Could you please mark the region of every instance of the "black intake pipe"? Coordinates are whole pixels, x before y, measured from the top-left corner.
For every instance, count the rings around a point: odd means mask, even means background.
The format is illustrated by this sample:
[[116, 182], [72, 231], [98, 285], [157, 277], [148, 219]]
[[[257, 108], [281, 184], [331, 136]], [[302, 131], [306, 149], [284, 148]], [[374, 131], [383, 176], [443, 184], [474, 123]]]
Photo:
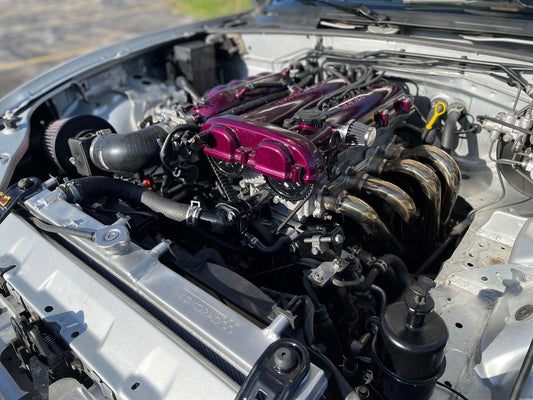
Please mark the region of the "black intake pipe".
[[156, 165], [160, 162], [160, 151], [167, 136], [181, 130], [198, 130], [198, 126], [193, 124], [187, 124], [179, 125], [174, 128], [169, 127], [165, 124], [158, 124], [149, 126], [140, 130], [123, 134], [107, 134], [98, 136], [92, 140], [90, 151], [90, 157], [92, 162], [101, 170], [112, 172], [136, 172], [144, 168]]

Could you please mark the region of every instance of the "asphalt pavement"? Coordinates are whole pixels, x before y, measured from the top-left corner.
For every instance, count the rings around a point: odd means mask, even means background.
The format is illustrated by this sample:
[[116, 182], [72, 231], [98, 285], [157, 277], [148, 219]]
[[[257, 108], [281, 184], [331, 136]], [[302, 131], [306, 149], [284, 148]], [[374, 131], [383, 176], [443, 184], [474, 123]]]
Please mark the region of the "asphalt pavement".
[[191, 17], [172, 14], [168, 1], [162, 0], [0, 0], [0, 98], [19, 85], [61, 63], [76, 56], [118, 41], [162, 29], [180, 25], [194, 21]]

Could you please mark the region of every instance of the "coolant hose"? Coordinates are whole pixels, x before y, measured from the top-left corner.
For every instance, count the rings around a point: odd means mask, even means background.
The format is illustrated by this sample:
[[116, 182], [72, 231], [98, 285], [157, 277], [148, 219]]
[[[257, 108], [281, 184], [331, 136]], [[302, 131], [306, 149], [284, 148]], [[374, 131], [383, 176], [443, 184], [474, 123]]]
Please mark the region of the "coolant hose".
[[160, 162], [160, 151], [167, 136], [171, 133], [180, 130], [198, 130], [198, 126], [191, 124], [185, 124], [172, 128], [165, 124], [157, 124], [149, 126], [137, 131], [123, 134], [106, 134], [95, 137], [92, 142], [90, 148], [90, 157], [92, 162], [101, 170], [112, 172], [136, 172], [144, 168], [156, 165]]
[[366, 276], [356, 280], [344, 281], [337, 279], [333, 279], [332, 282], [335, 286], [343, 288], [348, 288], [363, 292], [370, 289], [380, 274], [384, 274], [387, 276], [393, 275], [393, 282], [397, 281], [400, 283], [402, 290], [408, 288], [412, 282], [409, 273], [405, 264], [401, 258], [393, 254], [386, 254], [373, 261], [369, 259], [368, 263], [374, 263], [374, 264]]
[[303, 278], [303, 285], [306, 292], [314, 307], [314, 324], [319, 334], [320, 338], [333, 357], [335, 361], [341, 362], [343, 352], [341, 343], [336, 329], [327, 309], [319, 300], [316, 294], [309, 283], [308, 277], [311, 271], [308, 271]]
[[308, 348], [311, 358], [312, 362], [318, 366], [331, 374], [331, 377], [340, 395], [340, 399], [347, 400], [360, 400], [360, 398], [354, 391], [351, 386], [346, 380], [342, 374], [331, 360], [324, 355], [312, 349]]
[[115, 195], [120, 198], [134, 203], [141, 204], [155, 212], [177, 222], [183, 222], [192, 217], [214, 224], [224, 224], [221, 215], [204, 211], [193, 207], [187, 204], [179, 203], [161, 196], [154, 192], [132, 183], [117, 179], [99, 176], [97, 177], [88, 177], [71, 180], [58, 187], [65, 193], [67, 201], [74, 202], [79, 202], [87, 199], [91, 196], [102, 195]]
[[253, 247], [257, 250], [263, 253], [268, 254], [274, 254], [280, 251], [283, 247], [288, 245], [289, 243], [290, 245], [291, 240], [290, 238], [286, 236], [282, 236], [275, 242], [271, 246], [267, 246], [258, 241], [255, 242]]
[[393, 271], [396, 278], [402, 286], [402, 290], [410, 287], [413, 282], [407, 268], [405, 264], [401, 258], [393, 254], [385, 254], [379, 258]]
[[363, 292], [369, 289], [373, 284], [379, 274], [383, 272], [380, 267], [376, 266], [372, 268], [364, 278], [352, 281], [343, 281], [335, 278], [331, 281], [335, 286], [343, 288], [350, 288], [359, 291]]

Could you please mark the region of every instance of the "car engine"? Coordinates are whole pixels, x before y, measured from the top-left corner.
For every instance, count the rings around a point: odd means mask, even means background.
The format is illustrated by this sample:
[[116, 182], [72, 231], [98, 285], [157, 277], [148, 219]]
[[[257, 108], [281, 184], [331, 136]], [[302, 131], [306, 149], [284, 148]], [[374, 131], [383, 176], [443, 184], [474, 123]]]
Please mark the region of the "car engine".
[[[79, 308], [62, 308], [43, 297], [33, 299], [16, 280], [20, 256], [12, 257], [0, 275], [3, 305], [15, 311], [11, 323], [17, 333], [0, 356], [2, 363], [15, 362], [21, 366], [13, 378], [26, 393], [35, 389], [44, 368], [47, 384], [62, 395], [78, 391], [88, 398], [160, 398], [146, 389], [139, 370], [120, 384], [102, 375], [106, 368], [91, 354], [87, 337], [94, 335], [92, 349], [103, 345], [87, 310], [93, 307], [103, 316], [96, 325], [107, 324], [105, 308], [116, 304], [77, 278], [65, 278], [74, 258], [99, 274], [169, 330], [227, 378], [219, 398], [235, 396], [244, 399], [330, 398], [447, 399], [451, 390], [470, 390], [482, 398], [488, 386], [497, 394], [511, 389], [513, 372], [521, 365], [517, 357], [496, 373], [494, 364], [508, 328], [500, 326], [483, 335], [492, 306], [514, 315], [520, 309], [526, 316], [518, 320], [531, 324], [525, 302], [507, 294], [513, 285], [526, 292], [532, 275], [521, 265], [528, 262], [529, 220], [506, 209], [486, 214], [482, 212], [502, 198], [478, 197], [507, 180], [517, 197], [533, 193], [531, 143], [533, 120], [527, 86], [513, 68], [489, 61], [472, 63], [395, 51], [353, 52], [301, 36], [297, 48], [274, 55], [261, 53], [261, 39], [275, 48], [275, 38], [218, 34], [168, 45], [66, 83], [31, 110], [28, 149], [0, 197], [0, 220], [6, 248], [15, 247], [18, 239], [34, 237], [34, 260], [43, 263], [38, 287], [69, 293]], [[56, 254], [59, 248], [73, 260], [48, 265], [38, 254]], [[195, 396], [209, 398], [219, 383], [209, 381]], [[142, 365], [146, 361], [117, 357], [123, 365]], [[148, 341], [152, 330], [139, 322], [137, 328]], [[519, 335], [520, 349], [527, 349], [527, 332]], [[461, 377], [461, 372], [474, 370], [479, 378]], [[492, 279], [506, 286], [479, 287]], [[152, 372], [164, 377], [164, 362]], [[18, 127], [5, 123], [3, 134]], [[496, 272], [495, 265], [515, 265]], [[201, 367], [188, 360], [191, 370]]]

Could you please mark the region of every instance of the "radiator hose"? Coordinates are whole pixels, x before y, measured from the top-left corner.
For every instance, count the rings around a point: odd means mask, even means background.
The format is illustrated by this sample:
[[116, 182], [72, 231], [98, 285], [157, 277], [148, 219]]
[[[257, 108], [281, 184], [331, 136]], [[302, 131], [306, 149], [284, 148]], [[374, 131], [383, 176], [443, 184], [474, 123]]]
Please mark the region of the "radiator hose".
[[102, 195], [114, 195], [124, 200], [143, 205], [151, 210], [177, 222], [187, 222], [193, 224], [200, 222], [208, 223], [213, 226], [222, 227], [227, 227], [229, 223], [222, 212], [213, 212], [204, 210], [197, 206], [190, 205], [173, 201], [145, 188], [132, 183], [117, 179], [106, 177], [97, 176], [95, 177], [87, 177], [71, 180], [59, 187], [65, 195], [68, 202], [81, 202], [95, 196]]

